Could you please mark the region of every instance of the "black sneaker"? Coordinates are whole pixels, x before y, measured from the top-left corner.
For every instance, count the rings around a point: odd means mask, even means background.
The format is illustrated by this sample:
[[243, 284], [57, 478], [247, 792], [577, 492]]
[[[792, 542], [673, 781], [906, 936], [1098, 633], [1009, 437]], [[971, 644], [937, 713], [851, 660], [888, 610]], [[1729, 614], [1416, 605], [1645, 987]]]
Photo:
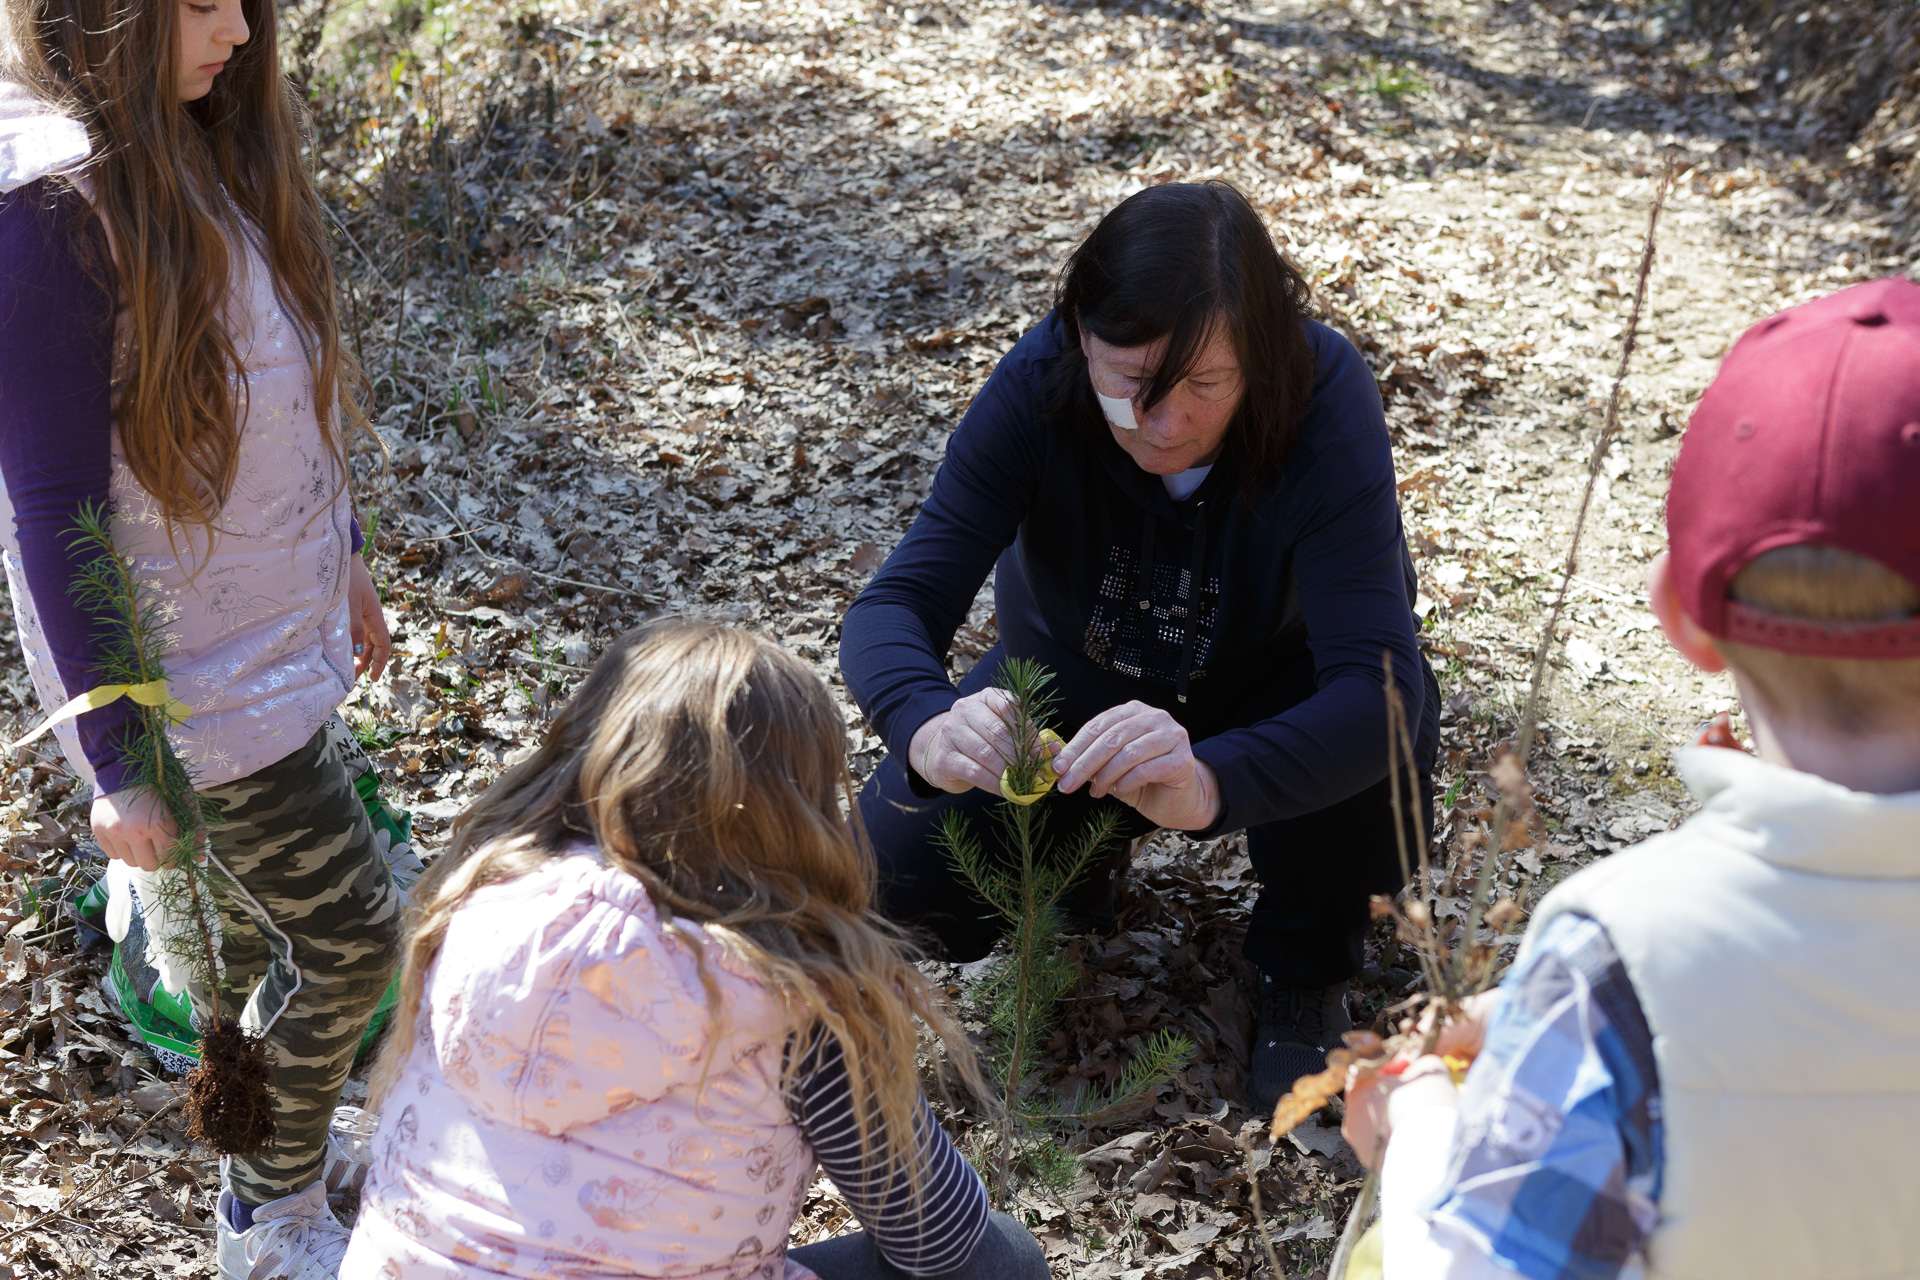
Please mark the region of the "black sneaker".
[[1342, 1034], [1354, 1026], [1344, 1000], [1350, 983], [1344, 981], [1324, 988], [1305, 988], [1283, 984], [1262, 973], [1255, 1000], [1256, 1032], [1248, 1084], [1248, 1101], [1254, 1112], [1269, 1113], [1299, 1077], [1323, 1071], [1328, 1051], [1342, 1044]]

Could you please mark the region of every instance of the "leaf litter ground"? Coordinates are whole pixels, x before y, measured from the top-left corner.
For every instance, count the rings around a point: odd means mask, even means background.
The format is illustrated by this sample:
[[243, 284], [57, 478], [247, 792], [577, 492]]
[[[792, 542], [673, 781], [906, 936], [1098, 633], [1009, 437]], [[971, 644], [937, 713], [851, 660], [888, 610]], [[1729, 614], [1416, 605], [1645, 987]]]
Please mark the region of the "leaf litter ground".
[[[1361, 346], [1386, 396], [1431, 654], [1445, 697], [1439, 881], [1458, 887], [1471, 867], [1452, 830], [1486, 800], [1488, 750], [1513, 725], [1552, 567], [1563, 550], [1626, 305], [1651, 180], [1672, 152], [1685, 169], [1664, 225], [1646, 331], [1579, 573], [1534, 783], [1548, 834], [1510, 870], [1523, 903], [1587, 860], [1673, 825], [1689, 808], [1666, 760], [1733, 692], [1668, 655], [1640, 604], [1639, 578], [1661, 544], [1660, 501], [1680, 426], [1731, 338], [1763, 313], [1850, 282], [1917, 266], [1893, 199], [1782, 96], [1758, 55], [1712, 57], [1656, 15], [1559, 3], [1221, 7], [970, 2], [900, 9], [834, 1], [332, 7], [306, 0], [286, 44], [314, 102], [320, 176], [391, 468], [364, 459], [360, 491], [399, 648], [391, 677], [352, 712], [429, 852], [463, 802], [527, 746], [607, 637], [657, 611], [692, 610], [762, 628], [815, 665], [844, 702], [856, 768], [871, 769], [880, 744], [845, 698], [833, 664], [839, 617], [914, 516], [954, 423], [1001, 353], [1046, 309], [1052, 273], [1103, 210], [1146, 183], [1225, 176], [1249, 192], [1313, 282], [1322, 315]], [[209, 1276], [214, 1168], [180, 1133], [173, 1084], [123, 1032], [62, 898], [84, 882], [85, 790], [46, 752], [12, 760], [0, 796], [10, 891], [0, 914], [0, 1276]], [[1241, 1103], [1251, 1022], [1237, 943], [1254, 886], [1238, 839], [1198, 845], [1163, 833], [1124, 884], [1118, 934], [1073, 942], [1085, 969], [1046, 1052], [1050, 1088], [1110, 1082], [1146, 1032], [1172, 1026], [1199, 1043], [1195, 1065], [1121, 1121], [1080, 1136], [1080, 1169], [1065, 1186], [1026, 1185], [1018, 1203], [1062, 1277], [1224, 1277], [1262, 1275], [1238, 1138], [1256, 1120]], [[1257, 1144], [1263, 1200], [1290, 1276], [1323, 1268], [1359, 1177], [1331, 1109], [1274, 1149]], [[1414, 969], [1382, 931], [1355, 1000], [1372, 1017], [1405, 994]], [[796, 1240], [848, 1229], [848, 1212], [823, 1181], [808, 1198]], [[990, 592], [983, 591], [954, 647], [956, 675], [994, 642]], [[35, 713], [23, 671], [9, 666], [0, 711], [22, 725]]]

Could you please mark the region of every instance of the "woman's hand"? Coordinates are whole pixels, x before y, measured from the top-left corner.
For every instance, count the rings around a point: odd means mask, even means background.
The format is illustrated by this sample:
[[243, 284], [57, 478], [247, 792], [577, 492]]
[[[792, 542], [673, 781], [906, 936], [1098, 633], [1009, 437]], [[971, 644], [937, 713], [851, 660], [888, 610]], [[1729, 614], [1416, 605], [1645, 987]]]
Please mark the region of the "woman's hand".
[[1006, 717], [1013, 697], [1000, 688], [990, 688], [961, 698], [948, 711], [932, 717], [915, 732], [908, 749], [908, 763], [925, 781], [945, 792], [960, 793], [976, 787], [998, 794], [1000, 777], [1013, 750]]
[[364, 673], [377, 680], [383, 672], [392, 648], [392, 644], [380, 598], [363, 558], [356, 553], [350, 559], [351, 564], [348, 600], [356, 680]]
[[1055, 757], [1054, 765], [1061, 775], [1058, 790], [1069, 793], [1086, 784], [1096, 798], [1111, 794], [1160, 827], [1200, 831], [1219, 819], [1222, 807], [1217, 780], [1210, 766], [1194, 757], [1186, 729], [1167, 712], [1134, 700], [1094, 716]]
[[157, 872], [168, 849], [179, 832], [154, 789], [141, 787], [125, 789], [95, 798], [91, 808], [91, 824], [93, 837], [108, 856], [143, 871]]

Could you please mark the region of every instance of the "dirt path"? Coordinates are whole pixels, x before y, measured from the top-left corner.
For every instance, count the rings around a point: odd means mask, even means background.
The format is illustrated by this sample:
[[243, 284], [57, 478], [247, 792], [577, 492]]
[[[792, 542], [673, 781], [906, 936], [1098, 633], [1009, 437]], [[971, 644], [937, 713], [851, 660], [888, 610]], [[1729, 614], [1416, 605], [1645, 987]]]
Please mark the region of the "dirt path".
[[[605, 638], [654, 610], [700, 609], [771, 630], [839, 686], [833, 662], [840, 613], [911, 520], [955, 421], [1000, 354], [1045, 310], [1054, 269], [1103, 210], [1145, 183], [1223, 175], [1249, 191], [1313, 281], [1326, 316], [1363, 346], [1385, 391], [1447, 717], [1445, 785], [1470, 804], [1487, 748], [1511, 723], [1616, 356], [1653, 179], [1670, 151], [1687, 167], [1665, 223], [1642, 349], [1580, 569], [1538, 779], [1550, 840], [1514, 873], [1534, 890], [1599, 852], [1668, 826], [1686, 808], [1666, 754], [1732, 698], [1725, 682], [1692, 675], [1660, 645], [1638, 602], [1678, 430], [1728, 342], [1768, 310], [1854, 280], [1918, 265], [1843, 170], [1827, 168], [1754, 69], [1714, 62], [1658, 21], [1563, 5], [1429, 4], [1221, 8], [972, 2], [897, 8], [833, 0], [717, 0], [636, 8], [563, 0], [527, 10], [482, 3], [335, 10], [310, 49], [324, 192], [351, 280], [351, 317], [395, 467], [367, 481], [376, 559], [403, 642], [395, 679], [356, 714], [428, 840], [537, 730]], [[1084, 1137], [1093, 1153], [1052, 1190], [1036, 1180], [1020, 1199], [1064, 1277], [1254, 1275], [1255, 1245], [1238, 1151], [1247, 1016], [1234, 942], [1251, 886], [1236, 847], [1161, 840], [1129, 884], [1121, 936], [1083, 947], [1087, 972], [1049, 1053], [1048, 1088], [1111, 1079], [1146, 1031], [1172, 1025], [1199, 1041], [1197, 1064], [1127, 1120]], [[0, 1065], [12, 1103], [0, 1136], [0, 1275], [206, 1275], [210, 1183], [173, 1136], [147, 1136], [133, 1156], [153, 1176], [12, 1237], [80, 1185], [167, 1091], [89, 987], [102, 964], [41, 924], [15, 905], [0, 992]], [[1320, 1267], [1354, 1185], [1352, 1158], [1317, 1124], [1274, 1154], [1262, 1180], [1290, 1275]], [[76, 882], [82, 800], [57, 767], [15, 768], [0, 799], [15, 871]], [[823, 1183], [808, 1202], [803, 1237], [843, 1226], [846, 1214]], [[958, 670], [992, 641], [985, 596], [955, 650]], [[1389, 948], [1366, 975], [1368, 1011], [1401, 987]], [[848, 708], [859, 766], [871, 766], [879, 744]], [[5, 711], [22, 714], [26, 681], [9, 667]]]

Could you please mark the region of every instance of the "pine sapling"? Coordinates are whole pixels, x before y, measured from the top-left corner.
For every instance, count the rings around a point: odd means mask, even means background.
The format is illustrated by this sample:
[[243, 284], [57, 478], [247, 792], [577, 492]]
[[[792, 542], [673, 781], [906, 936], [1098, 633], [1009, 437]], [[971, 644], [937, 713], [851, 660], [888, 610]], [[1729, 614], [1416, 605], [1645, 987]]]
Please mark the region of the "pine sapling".
[[1053, 675], [1034, 660], [1010, 659], [1002, 667], [995, 682], [1011, 696], [1005, 714], [1011, 746], [1003, 761], [1002, 800], [992, 808], [1003, 848], [1013, 855], [1010, 868], [987, 855], [966, 818], [952, 811], [943, 818], [940, 839], [959, 871], [1009, 928], [1006, 954], [991, 967], [979, 990], [998, 1052], [1001, 1088], [996, 1199], [1006, 1202], [1015, 1152], [1028, 1131], [1068, 1123], [1091, 1125], [1184, 1068], [1194, 1049], [1188, 1037], [1165, 1030], [1156, 1033], [1111, 1088], [1084, 1095], [1070, 1105], [1033, 1096], [1032, 1081], [1038, 1066], [1039, 1048], [1053, 1025], [1057, 1003], [1077, 979], [1077, 969], [1063, 954], [1059, 903], [1116, 835], [1120, 818], [1109, 806], [1061, 843], [1049, 838], [1047, 800], [1056, 777], [1051, 760], [1061, 741], [1047, 724], [1056, 701], [1048, 689]]
[[202, 1031], [200, 1064], [186, 1077], [188, 1135], [223, 1154], [250, 1154], [266, 1146], [276, 1130], [267, 1048], [259, 1035], [246, 1030], [223, 1008], [224, 966], [221, 959], [218, 899], [208, 853], [209, 822], [217, 815], [195, 789], [191, 771], [169, 744], [166, 728], [186, 711], [165, 695], [168, 641], [161, 605], [115, 545], [105, 513], [90, 506], [82, 508], [71, 543], [84, 562], [71, 591], [79, 606], [109, 621], [99, 637], [98, 666], [109, 687], [125, 685], [137, 709], [123, 744], [135, 764], [132, 785], [156, 794], [177, 831], [157, 874], [144, 878], [150, 900], [142, 903], [150, 940], [205, 994], [209, 1015]]

